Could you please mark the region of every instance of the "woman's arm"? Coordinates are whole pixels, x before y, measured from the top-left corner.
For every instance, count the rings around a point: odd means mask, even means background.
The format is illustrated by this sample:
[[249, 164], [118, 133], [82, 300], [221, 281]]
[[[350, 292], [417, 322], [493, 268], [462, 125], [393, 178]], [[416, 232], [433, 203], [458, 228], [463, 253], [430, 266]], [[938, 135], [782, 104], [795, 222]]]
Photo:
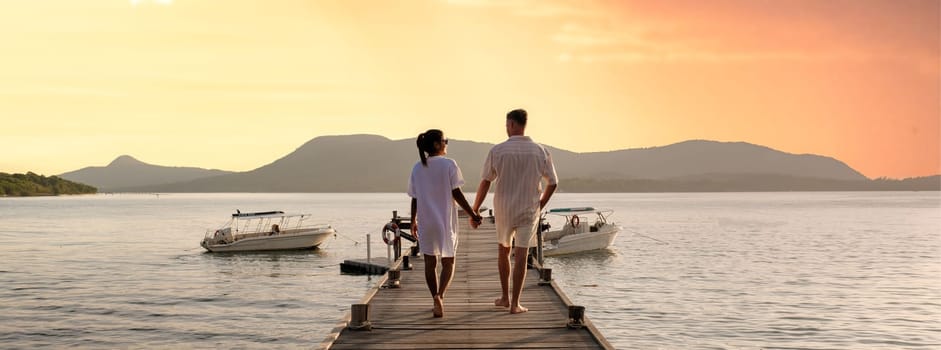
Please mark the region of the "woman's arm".
[[413, 237], [418, 238], [417, 229], [417, 223], [416, 219], [417, 211], [417, 199], [412, 197], [410, 207], [410, 231]]
[[473, 210], [467, 201], [460, 188], [456, 188], [452, 190], [452, 197], [471, 218], [472, 220], [472, 225], [475, 229], [479, 225], [482, 220], [482, 218], [478, 213]]

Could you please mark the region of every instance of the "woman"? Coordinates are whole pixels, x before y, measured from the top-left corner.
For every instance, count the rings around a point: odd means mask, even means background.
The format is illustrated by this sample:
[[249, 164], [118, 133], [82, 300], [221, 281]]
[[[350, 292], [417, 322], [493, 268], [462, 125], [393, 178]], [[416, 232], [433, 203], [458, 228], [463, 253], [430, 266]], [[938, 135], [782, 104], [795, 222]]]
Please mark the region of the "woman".
[[[431, 129], [419, 135], [417, 139], [420, 161], [414, 165], [409, 182], [408, 194], [411, 198], [411, 233], [418, 237], [420, 251], [424, 256], [426, 281], [434, 301], [433, 317], [443, 317], [443, 297], [453, 275], [454, 261], [457, 245], [458, 215], [455, 200], [464, 211], [470, 214], [475, 222], [480, 222], [481, 216], [472, 211], [461, 190], [464, 180], [460, 169], [454, 160], [446, 157], [448, 141], [441, 130]], [[442, 267], [440, 277], [436, 275], [437, 259], [440, 255]]]

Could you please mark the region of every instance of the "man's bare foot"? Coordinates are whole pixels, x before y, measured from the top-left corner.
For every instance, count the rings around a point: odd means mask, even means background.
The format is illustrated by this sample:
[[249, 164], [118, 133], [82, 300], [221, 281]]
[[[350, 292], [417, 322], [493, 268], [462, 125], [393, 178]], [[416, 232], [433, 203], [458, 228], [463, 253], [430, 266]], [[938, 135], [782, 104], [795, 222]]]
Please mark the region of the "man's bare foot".
[[434, 301], [433, 315], [436, 319], [437, 318], [443, 317], [443, 302], [440, 297], [435, 296]]
[[528, 311], [528, 309], [519, 305], [512, 307], [509, 312], [512, 314], [515, 314], [524, 313]]
[[508, 300], [504, 298], [498, 298], [494, 300], [494, 304], [495, 306], [504, 307], [509, 307], [510, 305], [509, 300]]

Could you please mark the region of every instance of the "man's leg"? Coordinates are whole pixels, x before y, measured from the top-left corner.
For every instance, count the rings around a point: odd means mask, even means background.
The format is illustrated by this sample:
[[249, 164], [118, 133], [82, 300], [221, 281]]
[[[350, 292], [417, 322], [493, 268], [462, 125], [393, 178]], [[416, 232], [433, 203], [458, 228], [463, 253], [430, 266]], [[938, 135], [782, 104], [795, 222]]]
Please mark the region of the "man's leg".
[[510, 313], [522, 313], [529, 310], [519, 304], [527, 269], [528, 248], [516, 247], [514, 250], [513, 285], [513, 297], [511, 301]]
[[510, 307], [510, 302], [508, 288], [510, 269], [509, 257], [510, 249], [509, 247], [505, 247], [501, 244], [498, 244], [498, 267], [501, 286], [501, 298], [496, 299], [494, 302], [495, 306]]

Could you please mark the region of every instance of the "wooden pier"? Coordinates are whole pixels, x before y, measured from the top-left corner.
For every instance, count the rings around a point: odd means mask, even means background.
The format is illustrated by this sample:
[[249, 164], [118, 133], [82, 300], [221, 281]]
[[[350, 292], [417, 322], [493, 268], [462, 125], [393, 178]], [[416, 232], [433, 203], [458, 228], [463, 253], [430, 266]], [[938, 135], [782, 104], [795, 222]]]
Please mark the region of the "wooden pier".
[[508, 308], [493, 306], [493, 300], [501, 295], [496, 260], [497, 249], [495, 228], [490, 221], [485, 220], [484, 224], [474, 231], [463, 220], [460, 234], [455, 273], [444, 299], [444, 318], [432, 318], [432, 298], [425, 283], [423, 260], [420, 256], [408, 259], [412, 269], [403, 268], [401, 260], [380, 279], [337, 325], [319, 346], [324, 349], [504, 349], [513, 348], [536, 349], [614, 349], [585, 316], [588, 312], [583, 307], [574, 305], [551, 279], [551, 270], [536, 268], [528, 271], [521, 302], [530, 311], [520, 314], [509, 314]]

